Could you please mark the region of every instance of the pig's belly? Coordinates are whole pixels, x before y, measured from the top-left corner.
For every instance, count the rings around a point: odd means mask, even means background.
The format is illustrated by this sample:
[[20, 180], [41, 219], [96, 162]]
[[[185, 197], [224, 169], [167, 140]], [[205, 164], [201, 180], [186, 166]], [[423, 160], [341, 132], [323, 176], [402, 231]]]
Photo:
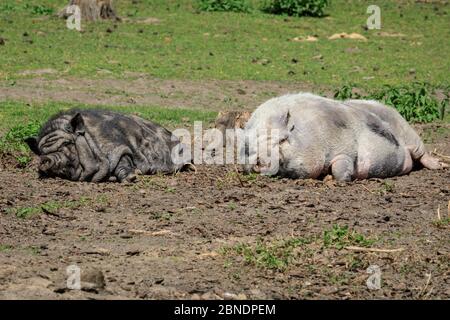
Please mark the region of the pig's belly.
[[406, 148], [400, 147], [388, 151], [384, 150], [376, 150], [376, 148], [371, 150], [361, 150], [362, 152], [358, 153], [358, 157], [355, 175], [355, 179], [382, 178], [391, 177], [405, 174], [411, 171], [412, 167], [412, 160], [410, 155]]

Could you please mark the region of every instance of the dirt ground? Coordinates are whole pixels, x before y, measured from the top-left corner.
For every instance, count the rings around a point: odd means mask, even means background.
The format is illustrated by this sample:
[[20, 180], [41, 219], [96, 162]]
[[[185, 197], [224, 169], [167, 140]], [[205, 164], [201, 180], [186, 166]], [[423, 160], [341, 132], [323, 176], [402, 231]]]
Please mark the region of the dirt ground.
[[[100, 184], [78, 183], [54, 179], [39, 180], [33, 165], [25, 169], [12, 168], [4, 158], [0, 173], [0, 298], [101, 299], [191, 299], [371, 299], [375, 298], [426, 299], [450, 299], [450, 225], [444, 222], [450, 198], [450, 170], [437, 171], [417, 170], [406, 176], [382, 180], [374, 179], [341, 184], [330, 181], [296, 180], [238, 176], [232, 166], [199, 166], [197, 173], [186, 172], [173, 176], [140, 177], [135, 184], [104, 183]], [[271, 244], [294, 238], [309, 239], [287, 253], [289, 261], [285, 268], [274, 269], [247, 259], [242, 252], [232, 249], [243, 243], [251, 247], [259, 243]], [[364, 252], [324, 245], [324, 232], [337, 223], [374, 240], [367, 248], [404, 249], [396, 252]], [[417, 127], [423, 135], [424, 129], [433, 142], [428, 148], [450, 155], [450, 135], [432, 135], [439, 131], [439, 125]], [[70, 264], [81, 268], [82, 290], [67, 290], [67, 268]], [[367, 267], [377, 265], [381, 272], [381, 290], [369, 290], [366, 284], [368, 278]], [[443, 221], [437, 223], [438, 208]]]
[[[54, 79], [37, 78], [16, 80], [13, 85], [7, 81], [0, 81], [0, 100], [18, 100], [28, 102], [38, 102], [59, 101], [98, 105], [135, 105], [144, 106], [177, 107], [215, 111], [238, 109], [252, 110], [258, 105], [272, 97], [288, 93], [312, 90], [312, 86], [303, 83], [268, 81], [252, 81], [248, 80], [238, 81], [214, 80], [168, 80], [158, 79], [139, 74], [128, 74], [126, 79], [82, 79], [70, 77]], [[326, 88], [315, 88], [315, 92], [324, 94], [331, 97], [333, 92]]]

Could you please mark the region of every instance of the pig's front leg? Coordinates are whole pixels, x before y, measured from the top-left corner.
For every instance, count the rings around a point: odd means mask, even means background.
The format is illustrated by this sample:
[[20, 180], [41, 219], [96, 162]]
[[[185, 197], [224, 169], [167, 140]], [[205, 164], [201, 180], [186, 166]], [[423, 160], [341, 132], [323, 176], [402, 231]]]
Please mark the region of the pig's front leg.
[[338, 155], [338, 156], [334, 158], [331, 162], [331, 168], [332, 176], [338, 181], [351, 181], [353, 177], [355, 169], [354, 160], [350, 157], [346, 155]]
[[80, 164], [82, 168], [82, 172], [79, 178], [80, 181], [88, 181], [98, 170], [98, 164], [93, 153], [88, 144], [83, 136], [77, 136], [75, 143], [79, 158]]
[[100, 152], [88, 134], [77, 136], [75, 143], [78, 153], [80, 164], [83, 168], [82, 173], [79, 179], [81, 181], [86, 181], [99, 182], [105, 179], [108, 174], [109, 170], [108, 164], [106, 159], [102, 156]]

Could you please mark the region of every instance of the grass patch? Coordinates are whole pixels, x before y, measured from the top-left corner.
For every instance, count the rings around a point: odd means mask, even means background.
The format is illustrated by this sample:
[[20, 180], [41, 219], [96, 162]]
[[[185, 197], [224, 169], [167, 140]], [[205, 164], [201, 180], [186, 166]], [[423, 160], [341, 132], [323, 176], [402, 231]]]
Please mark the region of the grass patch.
[[247, 13], [251, 11], [251, 6], [247, 0], [197, 0], [197, 6], [199, 10], [203, 11], [212, 12], [216, 11], [223, 12], [247, 12]]
[[51, 201], [35, 206], [23, 207], [11, 208], [7, 208], [6, 211], [7, 214], [14, 214], [18, 218], [23, 219], [27, 219], [40, 214], [45, 213], [56, 214], [59, 210], [64, 208], [68, 209], [72, 209], [77, 208], [81, 206], [87, 205], [91, 201], [83, 197], [78, 200], [60, 201]]
[[[325, 12], [330, 16], [320, 19], [309, 17], [289, 17], [266, 14], [256, 10], [251, 13], [217, 12], [203, 12], [198, 15], [197, 0], [153, 0], [143, 1], [123, 0], [115, 2], [118, 15], [129, 20], [121, 23], [106, 21], [95, 23], [82, 23], [84, 34], [66, 28], [65, 21], [47, 13], [56, 12], [67, 4], [67, 0], [2, 0], [0, 7], [0, 36], [6, 39], [6, 44], [0, 47], [0, 78], [9, 81], [33, 75], [22, 74], [25, 70], [52, 69], [58, 73], [43, 76], [48, 77], [70, 76], [96, 78], [106, 77], [127, 78], [127, 72], [142, 73], [160, 78], [185, 79], [268, 80], [297, 81], [324, 86], [338, 87], [349, 82], [363, 88], [380, 87], [385, 84], [396, 85], [419, 81], [425, 81], [435, 85], [448, 82], [450, 48], [448, 23], [449, 7], [440, 3], [426, 4], [408, 0], [403, 1], [379, 0], [375, 3], [382, 9], [382, 30], [366, 30], [362, 28], [369, 16], [366, 11], [371, 2], [355, 0], [343, 1], [331, 1]], [[332, 41], [327, 38], [337, 32], [360, 33], [369, 41], [339, 40]], [[298, 42], [291, 39], [316, 35], [319, 40], [315, 42]], [[159, 23], [149, 24], [139, 23], [150, 17], [158, 19]], [[255, 62], [263, 59], [271, 62], [263, 65]], [[380, 31], [395, 36], [381, 36]]]
[[20, 167], [24, 167], [32, 160], [30, 151], [24, 140], [26, 137], [36, 136], [38, 132], [40, 127], [40, 123], [33, 121], [29, 123], [24, 125], [17, 125], [9, 130], [3, 137], [0, 137], [0, 152], [4, 154], [12, 154], [15, 158], [17, 162]]
[[262, 241], [260, 238], [255, 245], [241, 243], [231, 247], [222, 248], [222, 254], [226, 256], [237, 255], [242, 257], [245, 263], [265, 269], [269, 269], [281, 271], [284, 271], [295, 258], [294, 250], [303, 245], [309, 243], [309, 240], [302, 238], [291, 238], [287, 239], [272, 241]]
[[152, 213], [151, 219], [155, 220], [166, 221], [170, 221], [172, 218], [174, 214], [175, 213], [167, 212], [154, 212], [156, 213]]
[[330, 0], [264, 0], [263, 10], [269, 13], [276, 14], [294, 16], [300, 17], [301, 16], [309, 16], [320, 17], [324, 16], [324, 9], [330, 4]]
[[394, 193], [395, 191], [395, 184], [392, 182], [386, 180], [384, 181], [383, 181], [379, 189], [378, 190], [379, 194], [383, 196], [389, 193]]
[[448, 217], [441, 219], [435, 219], [437, 220], [433, 221], [433, 225], [439, 228], [445, 228], [449, 226], [450, 226], [450, 217]]
[[333, 225], [331, 229], [324, 231], [323, 236], [323, 247], [327, 248], [331, 247], [335, 248], [339, 250], [349, 246], [355, 245], [359, 246], [368, 247], [372, 245], [376, 240], [367, 238], [363, 235], [358, 233], [355, 231], [351, 231], [348, 226]]
[[[271, 240], [258, 239], [255, 243], [239, 243], [235, 245], [221, 248], [220, 252], [225, 258], [224, 267], [233, 271], [238, 269], [232, 267], [236, 262], [251, 266], [256, 267], [262, 270], [274, 270], [278, 272], [284, 272], [291, 267], [295, 268], [296, 270], [304, 268], [311, 274], [324, 271], [334, 273], [330, 266], [331, 261], [326, 260], [318, 262], [316, 260], [317, 255], [323, 256], [324, 249], [339, 251], [348, 246], [359, 246], [368, 247], [375, 243], [376, 239], [369, 239], [345, 226], [334, 225], [331, 229], [325, 231], [321, 234], [305, 237], [293, 237]], [[339, 261], [339, 265], [344, 265], [347, 271], [355, 271], [364, 269], [368, 266], [368, 262], [363, 255], [346, 251], [341, 252], [335, 252], [341, 257], [334, 261]]]
[[10, 245], [2, 244], [0, 244], [0, 252], [4, 252], [12, 250], [14, 248]]
[[36, 246], [29, 246], [24, 248], [24, 251], [27, 252], [32, 255], [40, 255], [41, 253], [41, 248], [40, 248]]

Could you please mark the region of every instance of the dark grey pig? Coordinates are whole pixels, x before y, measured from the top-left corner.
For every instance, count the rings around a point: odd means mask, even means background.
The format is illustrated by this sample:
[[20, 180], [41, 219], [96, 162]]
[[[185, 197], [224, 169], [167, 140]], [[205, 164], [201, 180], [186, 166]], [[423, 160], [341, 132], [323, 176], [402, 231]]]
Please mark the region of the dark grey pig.
[[38, 137], [28, 138], [26, 141], [32, 151], [40, 157], [39, 171], [42, 176], [53, 177], [59, 177], [76, 181], [90, 181], [95, 182], [108, 181], [129, 181], [134, 180], [136, 172], [144, 174], [167, 173], [172, 173], [181, 169], [185, 164], [190, 163], [190, 155], [184, 154], [184, 147], [177, 138], [164, 128], [154, 123], [132, 115], [126, 115], [105, 110], [70, 110], [53, 116], [41, 129]]
[[[246, 171], [262, 172], [295, 178], [317, 178], [331, 173], [336, 180], [345, 181], [375, 177], [383, 178], [406, 174], [412, 170], [414, 161], [419, 159], [426, 168], [437, 169], [442, 167], [439, 161], [427, 154], [419, 137], [407, 123], [400, 120], [401, 116], [386, 110], [387, 107], [371, 102], [348, 101], [344, 103], [306, 93], [288, 95], [270, 100], [260, 106], [252, 115], [245, 128], [246, 134], [251, 137], [256, 137], [257, 143], [246, 143], [244, 152], [250, 161], [245, 167]], [[276, 166], [271, 162], [272, 157], [261, 157], [257, 147], [263, 144], [268, 144], [268, 148], [280, 151]], [[277, 129], [278, 134], [274, 136], [257, 133]]]

